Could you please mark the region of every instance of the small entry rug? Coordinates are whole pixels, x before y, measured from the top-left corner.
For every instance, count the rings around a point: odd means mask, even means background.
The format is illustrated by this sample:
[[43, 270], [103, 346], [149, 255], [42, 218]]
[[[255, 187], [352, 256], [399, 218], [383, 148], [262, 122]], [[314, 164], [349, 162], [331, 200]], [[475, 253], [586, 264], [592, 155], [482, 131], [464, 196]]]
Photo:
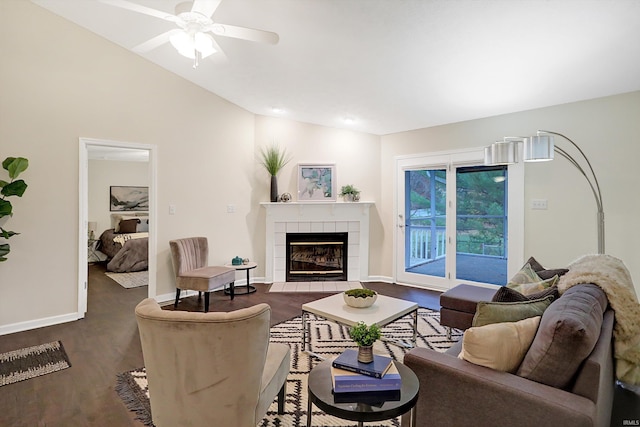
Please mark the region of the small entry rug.
[[104, 272], [107, 276], [125, 288], [134, 288], [148, 285], [148, 271], [140, 271], [138, 272], [118, 273], [108, 272]]
[[274, 282], [269, 289], [269, 292], [277, 293], [296, 292], [341, 292], [355, 288], [363, 288], [362, 283], [355, 281], [315, 281], [313, 282]]
[[[300, 316], [271, 327], [270, 331], [271, 341], [289, 344], [291, 348], [291, 368], [287, 379], [285, 411], [283, 415], [277, 415], [277, 400], [274, 400], [265, 417], [257, 426], [261, 427], [290, 427], [307, 426], [307, 378], [310, 371], [319, 361], [315, 358], [311, 357], [301, 349], [302, 342], [301, 337], [302, 324]], [[336, 357], [346, 348], [356, 348], [355, 343], [350, 339], [346, 328], [335, 323], [310, 315], [311, 351], [328, 358]], [[144, 368], [118, 374], [116, 390], [127, 407], [137, 413], [137, 418], [147, 426], [153, 426], [149, 404], [146, 374]], [[438, 351], [445, 351], [461, 337], [461, 332], [454, 329], [451, 340], [447, 340], [445, 328], [439, 325], [439, 312], [424, 308], [418, 308], [418, 329], [417, 346], [428, 348]], [[383, 334], [386, 338], [408, 341], [412, 336], [412, 321], [409, 315], [383, 328]], [[312, 425], [316, 427], [333, 426], [353, 426], [355, 422], [340, 419], [326, 414], [313, 405]], [[374, 345], [374, 352], [389, 355], [400, 362], [408, 349], [380, 340]], [[366, 422], [367, 427], [375, 427], [400, 426], [399, 418], [381, 422]]]
[[40, 376], [65, 369], [71, 366], [66, 353], [60, 340], [50, 343], [29, 347], [0, 354], [0, 386], [7, 385]]

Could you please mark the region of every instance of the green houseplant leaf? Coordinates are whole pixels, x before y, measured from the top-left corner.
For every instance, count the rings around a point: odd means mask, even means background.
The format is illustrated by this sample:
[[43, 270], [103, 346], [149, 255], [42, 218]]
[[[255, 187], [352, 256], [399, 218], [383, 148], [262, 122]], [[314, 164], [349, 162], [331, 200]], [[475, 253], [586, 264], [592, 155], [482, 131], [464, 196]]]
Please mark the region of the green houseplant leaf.
[[380, 329], [377, 324], [373, 324], [368, 327], [364, 322], [360, 321], [353, 327], [349, 329], [349, 335], [354, 342], [359, 346], [371, 346], [381, 337], [381, 333]]
[[22, 197], [28, 185], [21, 179], [20, 180], [16, 180], [3, 186], [0, 193], [4, 196], [15, 196]]
[[[13, 207], [11, 202], [6, 198], [11, 196], [22, 197], [28, 187], [24, 180], [16, 178], [28, 168], [29, 163], [27, 159], [22, 157], [7, 157], [2, 163], [2, 168], [8, 172], [10, 181], [0, 180], [0, 218], [8, 216], [13, 216]], [[10, 251], [10, 245], [7, 243], [0, 243], [0, 262], [7, 260], [6, 256]], [[18, 234], [17, 232], [6, 230], [0, 227], [0, 238], [6, 240]]]
[[291, 157], [287, 154], [286, 149], [281, 149], [277, 144], [273, 144], [265, 148], [263, 146], [260, 151], [260, 162], [271, 176], [276, 176], [279, 171], [291, 160]]
[[4, 160], [2, 164], [3, 168], [9, 172], [9, 176], [12, 180], [19, 176], [23, 172], [28, 168], [28, 159], [20, 157], [16, 158], [12, 157], [9, 157]]

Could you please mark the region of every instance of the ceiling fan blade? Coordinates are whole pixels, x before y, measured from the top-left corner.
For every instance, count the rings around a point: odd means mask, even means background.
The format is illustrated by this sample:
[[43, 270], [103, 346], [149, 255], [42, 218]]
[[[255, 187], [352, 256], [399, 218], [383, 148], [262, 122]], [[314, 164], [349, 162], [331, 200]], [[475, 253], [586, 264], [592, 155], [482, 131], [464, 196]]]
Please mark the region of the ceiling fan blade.
[[105, 4], [129, 10], [143, 14], [155, 17], [165, 20], [174, 22], [178, 19], [175, 15], [144, 6], [125, 0], [98, 0]]
[[267, 31], [236, 26], [216, 23], [209, 27], [209, 31], [210, 31], [217, 35], [264, 43], [273, 44], [277, 44], [279, 40], [279, 37], [277, 33]]
[[211, 17], [219, 5], [222, 0], [194, 0], [191, 12], [197, 12], [207, 17]]
[[174, 34], [183, 31], [179, 29], [173, 29], [152, 38], [136, 46], [132, 50], [135, 52], [140, 53], [144, 53], [152, 50], [169, 41], [170, 37]]

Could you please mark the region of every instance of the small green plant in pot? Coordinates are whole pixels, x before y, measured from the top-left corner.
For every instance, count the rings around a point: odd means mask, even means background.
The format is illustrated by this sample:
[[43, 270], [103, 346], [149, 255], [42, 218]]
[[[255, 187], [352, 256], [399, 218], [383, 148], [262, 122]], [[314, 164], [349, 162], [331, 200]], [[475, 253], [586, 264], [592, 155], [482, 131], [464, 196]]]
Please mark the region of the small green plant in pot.
[[[16, 158], [12, 157], [8, 157], [2, 163], [2, 168], [8, 172], [10, 181], [5, 181], [0, 178], [0, 219], [9, 216], [13, 216], [13, 208], [11, 202], [6, 198], [12, 196], [22, 197], [28, 185], [21, 179], [15, 179], [28, 168], [28, 159], [20, 157]], [[6, 256], [10, 251], [10, 246], [7, 242], [0, 244], [0, 262], [7, 260]], [[18, 234], [17, 232], [6, 230], [0, 226], [0, 238], [7, 240], [11, 237]]]
[[364, 322], [360, 321], [353, 327], [349, 329], [349, 335], [354, 342], [358, 345], [358, 361], [365, 363], [369, 363], [373, 362], [373, 345], [381, 336], [381, 331], [377, 324], [373, 324], [368, 327]]
[[353, 185], [349, 184], [349, 185], [342, 186], [341, 189], [340, 196], [344, 198], [347, 201], [358, 201], [360, 196], [360, 190], [359, 190], [355, 187]]

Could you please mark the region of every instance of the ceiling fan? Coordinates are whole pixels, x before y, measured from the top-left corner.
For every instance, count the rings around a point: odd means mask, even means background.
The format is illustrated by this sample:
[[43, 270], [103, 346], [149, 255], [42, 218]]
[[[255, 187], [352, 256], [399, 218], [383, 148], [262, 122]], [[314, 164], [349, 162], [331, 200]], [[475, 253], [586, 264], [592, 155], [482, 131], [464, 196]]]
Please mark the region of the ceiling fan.
[[98, 0], [103, 3], [173, 22], [179, 27], [161, 34], [133, 48], [133, 51], [143, 53], [154, 49], [167, 42], [171, 43], [181, 55], [194, 60], [194, 69], [198, 66], [199, 60], [207, 57], [217, 52], [224, 57], [223, 51], [212, 36], [212, 34], [221, 36], [271, 44], [277, 44], [279, 40], [279, 35], [273, 32], [218, 23], [213, 21], [212, 17], [221, 1], [222, 0], [196, 0], [179, 3], [175, 8], [175, 14], [171, 14], [125, 0]]

